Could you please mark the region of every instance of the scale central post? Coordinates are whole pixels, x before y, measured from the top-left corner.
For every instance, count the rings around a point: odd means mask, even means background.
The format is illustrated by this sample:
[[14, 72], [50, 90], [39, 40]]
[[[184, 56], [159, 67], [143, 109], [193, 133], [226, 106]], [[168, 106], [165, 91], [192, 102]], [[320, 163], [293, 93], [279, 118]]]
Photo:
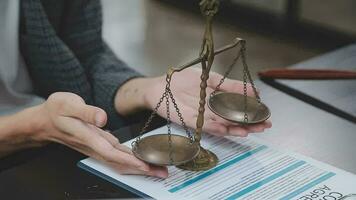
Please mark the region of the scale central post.
[[200, 89], [200, 99], [199, 104], [198, 115], [196, 123], [196, 128], [194, 136], [196, 145], [199, 145], [200, 151], [197, 157], [190, 161], [182, 165], [177, 166], [180, 168], [193, 171], [197, 171], [206, 170], [214, 167], [218, 164], [218, 159], [216, 155], [210, 151], [203, 148], [200, 144], [201, 137], [202, 133], [202, 129], [204, 124], [204, 117], [206, 101], [206, 95], [207, 81], [209, 77], [210, 70], [214, 60], [214, 44], [212, 30], [212, 23], [214, 15], [218, 12], [219, 0], [202, 0], [200, 3], [200, 8], [202, 13], [205, 18], [205, 30], [203, 40], [199, 57], [201, 58], [201, 63], [202, 69]]

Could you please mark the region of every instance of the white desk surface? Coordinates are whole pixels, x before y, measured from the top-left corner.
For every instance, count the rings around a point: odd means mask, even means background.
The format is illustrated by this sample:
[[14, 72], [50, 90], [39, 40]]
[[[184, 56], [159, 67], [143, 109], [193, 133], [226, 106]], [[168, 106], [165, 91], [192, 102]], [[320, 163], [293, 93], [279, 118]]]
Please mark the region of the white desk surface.
[[[269, 130], [257, 136], [275, 144], [311, 157], [356, 174], [356, 124], [312, 106], [267, 85], [259, 81], [255, 82], [261, 91], [262, 100], [271, 108], [273, 127]], [[349, 113], [356, 115], [356, 80], [338, 81], [289, 81], [285, 80], [280, 82], [319, 99]], [[338, 50], [309, 60], [292, 66], [296, 68], [310, 68], [349, 69], [356, 70], [356, 45], [351, 45]]]

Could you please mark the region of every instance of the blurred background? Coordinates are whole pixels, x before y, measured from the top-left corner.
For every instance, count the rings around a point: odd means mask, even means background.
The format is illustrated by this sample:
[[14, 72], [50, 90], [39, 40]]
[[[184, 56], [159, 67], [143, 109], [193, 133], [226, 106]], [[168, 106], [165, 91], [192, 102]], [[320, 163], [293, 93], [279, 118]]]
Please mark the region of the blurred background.
[[[214, 22], [214, 39], [216, 48], [231, 42], [236, 37], [247, 39], [247, 57], [251, 72], [256, 78], [256, 72], [263, 69], [286, 67], [323, 53], [348, 45], [356, 41], [356, 0], [315, 0], [311, 1], [305, 0], [221, 0], [220, 10]], [[198, 57], [204, 29], [204, 21], [199, 11], [198, 0], [102, 0], [104, 12], [104, 37], [117, 55], [131, 66], [146, 75], [159, 75], [165, 73], [169, 66], [177, 66]], [[235, 50], [215, 58], [213, 70], [222, 73], [231, 60]], [[231, 77], [239, 79], [242, 70], [240, 66], [232, 72]]]

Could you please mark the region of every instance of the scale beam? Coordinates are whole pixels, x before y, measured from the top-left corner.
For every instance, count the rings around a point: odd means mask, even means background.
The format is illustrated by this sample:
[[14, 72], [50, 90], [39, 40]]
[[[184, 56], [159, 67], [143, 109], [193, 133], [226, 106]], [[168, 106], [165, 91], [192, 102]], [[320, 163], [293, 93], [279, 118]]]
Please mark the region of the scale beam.
[[[178, 67], [174, 67], [170, 68], [167, 74], [168, 74], [171, 76], [172, 73], [179, 72], [183, 71], [183, 70], [200, 63], [208, 58], [201, 56], [189, 62]], [[214, 51], [214, 56], [215, 56], [223, 52], [227, 51], [236, 47], [241, 43], [245, 43], [245, 40], [240, 38], [235, 38], [232, 43], [231, 43], [220, 48]]]

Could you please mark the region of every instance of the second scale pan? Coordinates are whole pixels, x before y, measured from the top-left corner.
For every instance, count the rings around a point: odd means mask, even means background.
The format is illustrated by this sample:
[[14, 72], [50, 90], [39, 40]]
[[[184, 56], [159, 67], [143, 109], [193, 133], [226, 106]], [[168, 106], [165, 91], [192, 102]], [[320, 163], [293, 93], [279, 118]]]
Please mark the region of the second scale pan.
[[255, 98], [247, 96], [247, 103], [246, 112], [248, 116], [248, 122], [244, 122], [245, 109], [244, 104], [245, 104], [244, 95], [236, 93], [222, 92], [218, 92], [209, 98], [208, 105], [212, 112], [221, 117], [225, 119], [236, 123], [247, 124], [253, 124], [260, 123], [268, 119], [271, 114], [269, 108], [265, 104], [258, 102]]

